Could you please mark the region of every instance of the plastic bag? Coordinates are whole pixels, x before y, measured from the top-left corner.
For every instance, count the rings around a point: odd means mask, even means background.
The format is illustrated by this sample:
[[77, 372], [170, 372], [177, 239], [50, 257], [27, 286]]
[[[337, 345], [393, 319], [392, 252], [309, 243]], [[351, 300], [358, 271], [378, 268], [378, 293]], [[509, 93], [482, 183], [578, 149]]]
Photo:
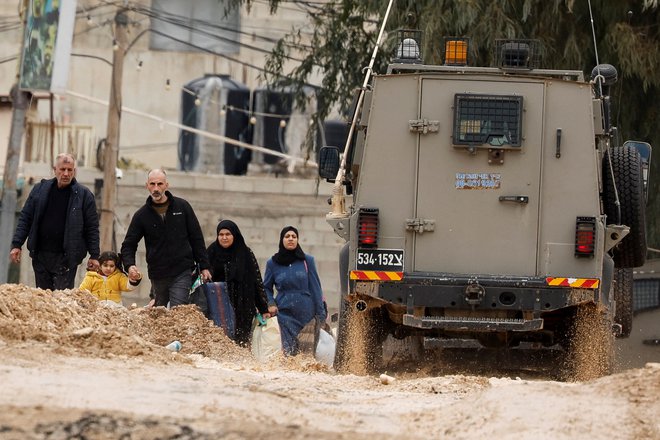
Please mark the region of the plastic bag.
[[252, 354], [260, 362], [264, 362], [282, 350], [281, 336], [279, 324], [276, 316], [265, 320], [265, 325], [260, 325], [259, 321], [256, 317], [253, 322], [253, 331], [251, 347]]
[[188, 304], [193, 304], [197, 305], [201, 312], [206, 316], [208, 315], [208, 306], [206, 297], [202, 288], [204, 286], [204, 282], [201, 277], [201, 274], [197, 266], [196, 269], [192, 272], [191, 276], [191, 280], [192, 284], [189, 293], [188, 300]]
[[332, 335], [322, 328], [319, 331], [319, 337], [315, 353], [315, 359], [320, 362], [332, 368], [334, 361], [336, 345], [335, 340]]
[[204, 292], [203, 287], [204, 285], [198, 287], [193, 291], [189, 294], [188, 303], [196, 305], [204, 316], [208, 317], [208, 306], [207, 299]]

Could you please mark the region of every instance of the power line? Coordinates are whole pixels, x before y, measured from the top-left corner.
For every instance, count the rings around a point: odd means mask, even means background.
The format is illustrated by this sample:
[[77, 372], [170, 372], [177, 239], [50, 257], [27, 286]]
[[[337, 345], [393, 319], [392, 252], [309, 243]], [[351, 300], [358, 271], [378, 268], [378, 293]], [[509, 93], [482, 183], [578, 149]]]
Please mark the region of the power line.
[[[248, 44], [204, 29], [212, 29], [247, 36], [254, 39], [276, 44], [279, 40], [275, 38], [268, 37], [254, 32], [248, 32], [228, 26], [223, 26], [210, 21], [175, 14], [165, 11], [147, 7], [140, 5], [130, 5], [128, 9], [132, 12], [143, 15], [153, 20], [157, 20], [163, 22], [188, 30], [192, 33], [201, 34], [208, 38], [237, 45], [237, 46], [267, 54], [271, 54], [270, 50]], [[78, 35], [85, 33], [107, 24], [111, 24], [113, 20], [109, 19], [94, 28], [90, 27], [75, 34]], [[77, 14], [81, 18], [86, 16], [89, 22], [93, 16], [84, 9]], [[295, 49], [311, 49], [310, 45], [296, 44]], [[290, 56], [286, 56], [287, 59], [298, 62], [302, 62], [304, 60]], [[111, 3], [105, 2], [103, 6], [115, 7], [116, 3]], [[190, 47], [197, 47], [189, 44]]]
[[[200, 51], [220, 57], [252, 69], [284, 79], [288, 77], [253, 64], [239, 60], [235, 57], [177, 38], [163, 32], [150, 28], [143, 31], [144, 32], [149, 31], [190, 47]], [[77, 13], [77, 18], [86, 18], [90, 21], [92, 16], [89, 12], [98, 9], [111, 6], [115, 7], [120, 6], [115, 2], [102, 1], [102, 3], [87, 8], [81, 7]], [[129, 9], [137, 13], [141, 13], [151, 18], [167, 21], [169, 21], [158, 14], [162, 11], [156, 11], [152, 8], [145, 8], [139, 5], [129, 7]], [[203, 20], [193, 20], [193, 22], [207, 25], [210, 27], [252, 36], [272, 42], [274, 39], [253, 34], [226, 27], [219, 26]], [[192, 26], [185, 24], [181, 24], [184, 19], [182, 16], [166, 13], [166, 17], [170, 17], [170, 23], [193, 31], [199, 31]], [[76, 35], [96, 29], [112, 23], [112, 20], [107, 20], [99, 25], [77, 33]], [[269, 51], [239, 42], [237, 42], [238, 45], [253, 50], [257, 50], [261, 52], [270, 53]], [[230, 39], [212, 33], [206, 32], [206, 34], [213, 38], [217, 38], [226, 41]], [[0, 60], [0, 64], [14, 60], [19, 57], [16, 55]], [[77, 56], [93, 58], [98, 58], [107, 63], [108, 61], [92, 55], [86, 54], [74, 54]], [[300, 62], [303, 60], [288, 56], [287, 58], [294, 61]], [[94, 16], [96, 17], [107, 14], [103, 12]], [[307, 86], [316, 87], [315, 85], [306, 83]]]
[[[299, 157], [289, 155], [269, 148], [247, 143], [211, 132], [184, 125], [180, 123], [166, 120], [158, 116], [123, 106], [122, 107], [122, 112], [132, 114], [152, 120], [160, 124], [174, 127], [216, 140], [240, 147], [267, 154], [280, 157], [290, 161], [312, 167], [318, 166], [315, 162]], [[66, 94], [73, 97], [82, 99], [102, 105], [107, 106], [108, 102], [79, 93], [67, 89]]]
[[3, 59], [0, 59], [0, 64], [4, 64], [3, 63], [15, 60], [18, 58], [18, 55], [14, 55]]
[[[244, 48], [269, 54], [269, 50], [258, 47], [201, 29], [203, 27], [246, 36], [254, 39], [276, 44], [278, 39], [222, 25], [210, 21], [192, 18], [140, 5], [135, 5], [128, 8], [132, 11], [152, 19], [159, 20], [174, 25], [219, 41], [230, 42]], [[85, 18], [92, 23], [92, 18], [96, 19], [101, 16], [114, 14], [114, 10], [95, 14], [89, 13], [97, 9], [110, 7], [115, 8], [119, 6], [116, 2], [105, 2], [87, 8], [82, 4], [77, 12], [77, 18]], [[108, 18], [99, 24], [77, 32], [75, 36], [83, 34], [112, 23], [112, 19]], [[294, 44], [283, 42], [287, 47], [298, 49], [311, 49], [311, 46], [303, 44]], [[6, 29], [0, 28], [0, 33], [4, 30], [13, 30], [20, 27], [20, 20], [14, 20]], [[298, 63], [303, 60], [290, 56], [285, 57]], [[270, 29], [274, 31], [285, 33], [290, 31], [282, 29]], [[242, 28], [251, 28], [247, 25], [242, 25]]]
[[[199, 50], [231, 61], [259, 71], [263, 73], [267, 73], [284, 79], [289, 78], [285, 75], [282, 75], [278, 73], [266, 70], [266, 69], [247, 62], [240, 61], [234, 57], [214, 51], [174, 37], [165, 33], [152, 29], [145, 29], [144, 31], [152, 32], [186, 45], [193, 47]], [[84, 54], [72, 54], [72, 55], [84, 57], [97, 58], [111, 65], [110, 62], [100, 57]], [[4, 59], [0, 60], [0, 64], [14, 60], [18, 58], [18, 54]], [[316, 87], [318, 86], [308, 83], [304, 84], [311, 87]]]
[[[275, 44], [280, 40], [251, 32], [247, 32], [233, 27], [225, 26], [209, 21], [175, 14], [162, 10], [141, 6], [132, 7], [132, 11], [148, 16], [148, 17], [182, 27], [193, 32], [202, 33], [208, 36], [219, 39], [225, 40], [228, 38], [210, 32], [201, 30], [201, 28], [208, 28], [242, 35]], [[255, 50], [265, 51], [262, 49], [237, 41], [237, 44]], [[310, 45], [298, 45], [297, 48], [302, 48], [311, 49]], [[283, 33], [288, 31], [282, 30]]]
[[[149, 18], [178, 26], [185, 29], [189, 30], [194, 33], [200, 34], [224, 42], [228, 42], [232, 44], [236, 44], [242, 47], [259, 52], [268, 54], [272, 51], [245, 43], [204, 30], [199, 25], [197, 26], [190, 25], [181, 20], [174, 20], [170, 18], [165, 18], [157, 14], [152, 14]], [[246, 34], [243, 32], [229, 28], [223, 28], [226, 30], [240, 34]], [[302, 59], [297, 59], [289, 56], [289, 59], [300, 62], [302, 62]], [[192, 22], [198, 21], [193, 19]]]

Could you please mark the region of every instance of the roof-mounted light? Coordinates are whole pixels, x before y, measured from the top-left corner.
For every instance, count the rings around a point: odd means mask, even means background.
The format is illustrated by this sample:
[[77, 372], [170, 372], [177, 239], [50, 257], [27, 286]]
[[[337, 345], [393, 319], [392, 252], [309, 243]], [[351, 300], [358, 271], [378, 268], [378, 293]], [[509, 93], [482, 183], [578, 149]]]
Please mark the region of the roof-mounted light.
[[394, 63], [402, 63], [421, 64], [422, 61], [420, 48], [421, 42], [421, 31], [417, 30], [397, 30], [397, 47], [395, 51], [394, 58]]
[[499, 39], [495, 41], [496, 57], [497, 66], [503, 69], [517, 69], [526, 70], [535, 69], [540, 66], [542, 47], [538, 40], [528, 39]]
[[469, 41], [467, 38], [455, 37], [445, 37], [445, 57], [444, 64], [451, 66], [465, 66], [469, 63], [467, 59], [468, 53]]

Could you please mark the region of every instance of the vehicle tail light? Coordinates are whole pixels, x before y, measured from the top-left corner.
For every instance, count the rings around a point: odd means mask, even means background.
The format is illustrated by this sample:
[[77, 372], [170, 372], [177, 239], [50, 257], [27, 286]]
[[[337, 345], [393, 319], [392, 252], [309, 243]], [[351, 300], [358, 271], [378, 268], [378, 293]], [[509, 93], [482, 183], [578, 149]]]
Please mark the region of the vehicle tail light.
[[577, 217], [576, 224], [575, 249], [575, 257], [594, 257], [596, 238], [596, 219], [593, 217]]
[[377, 247], [378, 235], [378, 227], [379, 223], [378, 216], [379, 208], [361, 208], [359, 213], [358, 222], [358, 243], [360, 247]]

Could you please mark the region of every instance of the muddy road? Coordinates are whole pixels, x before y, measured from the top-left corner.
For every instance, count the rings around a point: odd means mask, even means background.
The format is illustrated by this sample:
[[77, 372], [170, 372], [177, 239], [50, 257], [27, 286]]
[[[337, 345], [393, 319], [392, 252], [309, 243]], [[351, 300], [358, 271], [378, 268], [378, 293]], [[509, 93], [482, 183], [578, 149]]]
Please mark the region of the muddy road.
[[[660, 364], [648, 364], [645, 368], [629, 370], [587, 382], [566, 383], [535, 377], [494, 372], [439, 374], [426, 371], [387, 372], [396, 379], [386, 384], [376, 376], [339, 375], [310, 357], [277, 358], [264, 365], [255, 361], [247, 350], [235, 346], [218, 328], [212, 327], [192, 308], [133, 310], [101, 307], [94, 299], [78, 291], [46, 292], [21, 286], [2, 285], [0, 295], [0, 439], [196, 439], [285, 437], [291, 439], [307, 438], [382, 439], [450, 438], [545, 439], [660, 439]], [[176, 338], [184, 344], [180, 353], [173, 353], [162, 347]]]

